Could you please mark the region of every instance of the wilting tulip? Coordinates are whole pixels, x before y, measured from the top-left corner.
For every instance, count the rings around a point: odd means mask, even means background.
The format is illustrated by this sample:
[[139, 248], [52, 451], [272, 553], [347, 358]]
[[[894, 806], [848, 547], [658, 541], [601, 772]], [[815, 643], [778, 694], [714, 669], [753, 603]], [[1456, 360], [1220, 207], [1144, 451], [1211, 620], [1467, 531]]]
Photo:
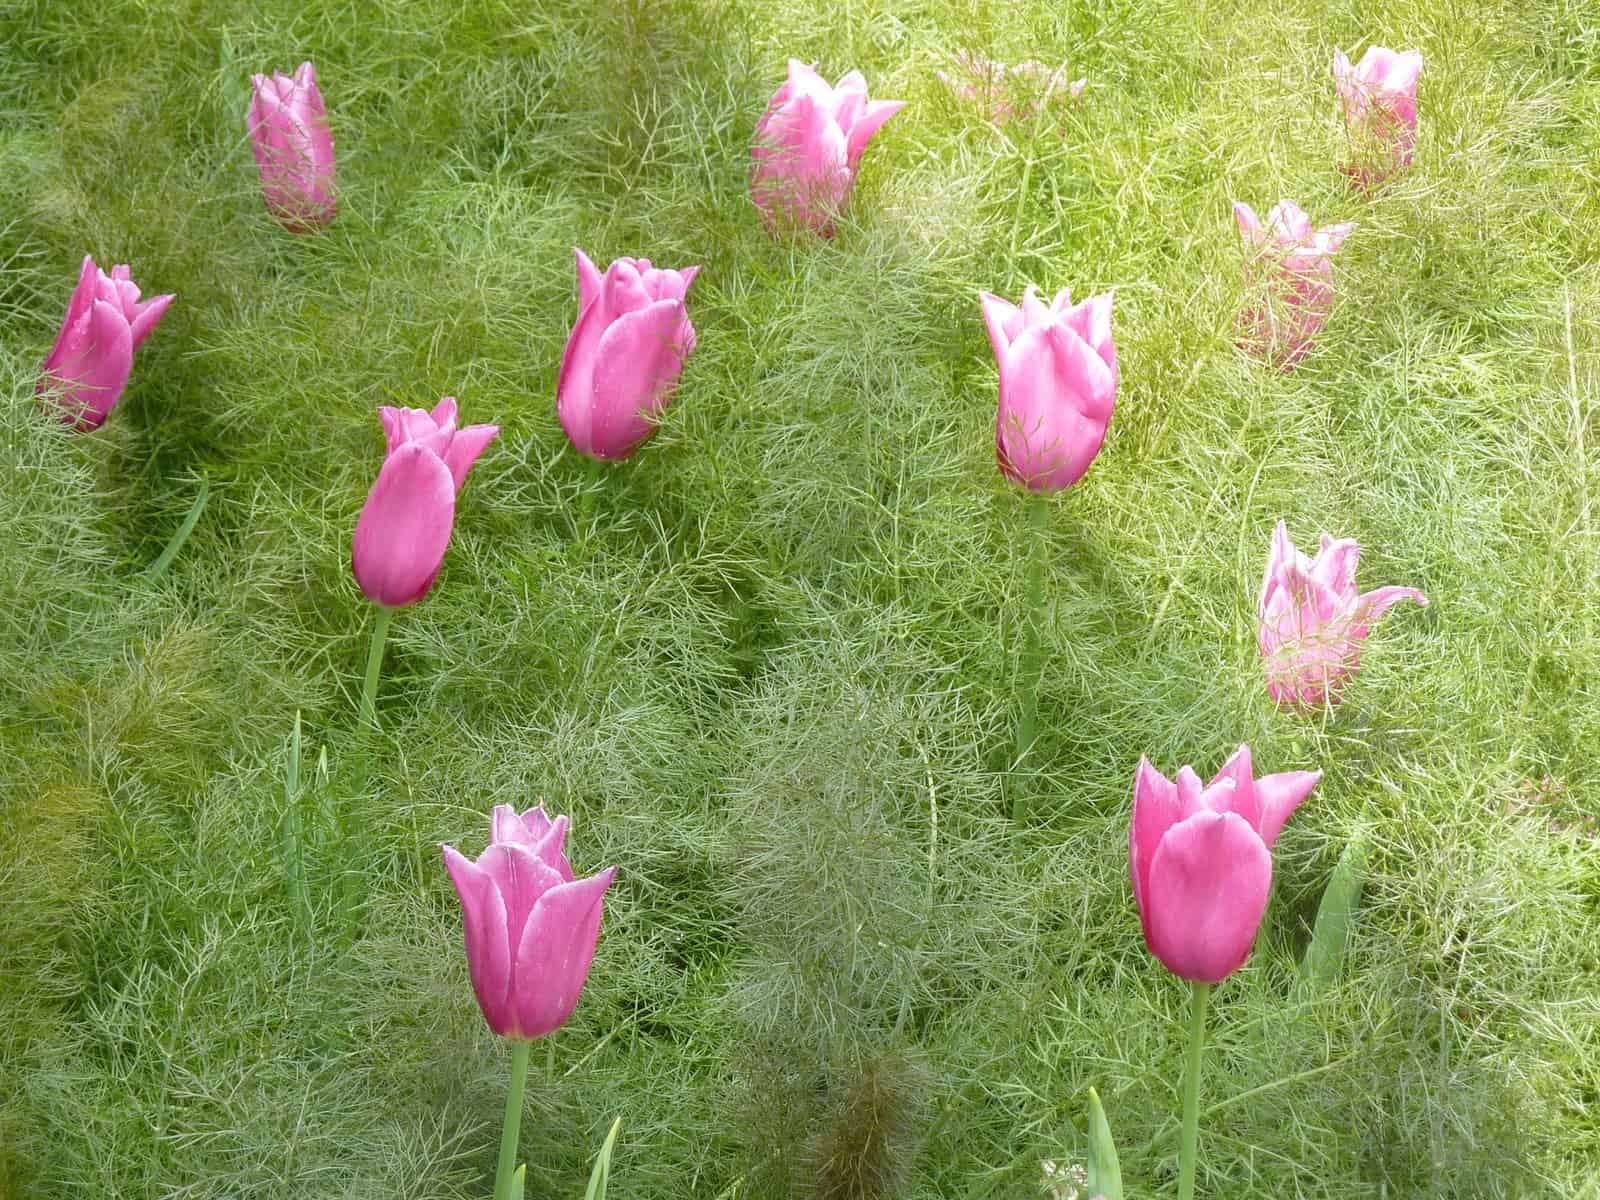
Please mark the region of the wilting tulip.
[[336, 213], [334, 148], [329, 122], [311, 62], [302, 63], [292, 78], [281, 74], [251, 76], [254, 92], [247, 123], [254, 154], [259, 167], [264, 199], [268, 210], [291, 232], [308, 232], [330, 223]]
[[423, 598], [437, 577], [452, 530], [456, 497], [471, 467], [499, 430], [497, 425], [479, 425], [456, 429], [457, 406], [454, 397], [445, 397], [430, 413], [419, 409], [379, 407], [387, 444], [386, 458], [357, 522], [351, 560], [357, 582], [368, 599], [387, 608], [406, 606]]
[[82, 431], [98, 428], [119, 401], [129, 379], [134, 352], [155, 327], [175, 296], [169, 293], [140, 302], [140, 290], [131, 280], [128, 265], [115, 265], [109, 276], [99, 270], [91, 255], [84, 257], [77, 286], [70, 298], [62, 328], [44, 363], [37, 390], [61, 407], [63, 419]]
[[1271, 850], [1283, 825], [1320, 779], [1321, 771], [1277, 773], [1255, 779], [1249, 747], [1242, 744], [1207, 786], [1189, 766], [1181, 767], [1174, 784], [1142, 758], [1136, 775], [1129, 852], [1133, 890], [1149, 951], [1171, 972], [1194, 983], [1215, 984], [1234, 972], [1248, 957], [1266, 906], [1271, 882]]
[[1354, 67], [1341, 49], [1334, 52], [1333, 73], [1353, 151], [1352, 160], [1342, 168], [1365, 187], [1377, 185], [1411, 164], [1418, 127], [1417, 88], [1424, 61], [1418, 51], [1396, 52], [1372, 45]]
[[648, 259], [618, 258], [602, 275], [581, 249], [576, 250], [580, 314], [566, 346], [557, 386], [558, 417], [570, 441], [580, 453], [600, 461], [627, 459], [655, 430], [657, 417], [670, 401], [686, 359], [696, 346], [696, 334], [686, 312], [685, 294], [700, 269], [697, 265], [680, 271], [653, 267]]
[[769, 225], [795, 224], [827, 236], [850, 196], [861, 156], [873, 136], [906, 102], [895, 100], [868, 100], [865, 79], [857, 70], [847, 73], [834, 88], [812, 67], [790, 58], [787, 80], [774, 96], [758, 124], [752, 148], [751, 196]]
[[1251, 304], [1235, 322], [1243, 334], [1242, 346], [1287, 369], [1305, 357], [1331, 311], [1334, 297], [1332, 257], [1353, 230], [1353, 223], [1339, 223], [1314, 230], [1307, 215], [1290, 200], [1281, 200], [1270, 212], [1265, 227], [1250, 206], [1236, 202], [1233, 207], [1245, 254], [1245, 281]]
[[1354, 539], [1335, 540], [1323, 532], [1320, 551], [1314, 561], [1297, 551], [1287, 532], [1286, 523], [1280, 520], [1274, 532], [1259, 604], [1258, 641], [1271, 697], [1280, 704], [1310, 709], [1339, 702], [1347, 677], [1358, 670], [1363, 643], [1373, 622], [1398, 600], [1409, 599], [1426, 606], [1427, 598], [1415, 588], [1391, 586], [1360, 594], [1354, 582], [1360, 547]]
[[1062, 289], [1047, 307], [1029, 286], [1020, 307], [986, 292], [981, 294], [984, 319], [999, 368], [999, 397], [996, 440], [999, 469], [1009, 478], [1037, 492], [1055, 492], [1071, 486], [1085, 473], [1102, 445], [1113, 410], [1118, 376], [1116, 350], [1111, 331], [1112, 296], [1108, 292], [1072, 305], [1068, 289]]
[[542, 1037], [564, 1024], [573, 1012], [593, 960], [601, 921], [603, 896], [617, 871], [614, 866], [586, 879], [576, 879], [562, 849], [569, 822], [565, 815], [552, 819], [538, 806], [520, 815], [511, 807], [503, 804], [494, 808], [490, 844], [474, 863], [448, 845], [442, 846], [443, 858], [462, 903], [466, 951], [471, 981], [486, 1021], [496, 1034], [519, 1042]]
[[974, 51], [962, 50], [957, 55], [958, 75], [952, 76], [938, 70], [937, 77], [960, 100], [976, 103], [989, 121], [1000, 124], [1014, 119], [1036, 117], [1048, 106], [1079, 97], [1087, 87], [1087, 79], [1069, 80], [1064, 68], [1052, 69], [1038, 60], [1028, 60], [1009, 67]]

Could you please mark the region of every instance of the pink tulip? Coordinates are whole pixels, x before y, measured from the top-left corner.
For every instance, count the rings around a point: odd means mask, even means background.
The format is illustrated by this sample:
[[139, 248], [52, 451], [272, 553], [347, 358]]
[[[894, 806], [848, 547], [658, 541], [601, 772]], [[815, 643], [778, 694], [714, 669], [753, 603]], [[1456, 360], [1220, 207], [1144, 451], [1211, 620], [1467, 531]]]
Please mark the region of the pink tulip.
[[1419, 51], [1396, 52], [1372, 45], [1354, 67], [1342, 51], [1336, 49], [1332, 68], [1354, 156], [1342, 169], [1364, 186], [1375, 186], [1411, 164], [1418, 127], [1417, 88], [1424, 61]]
[[281, 74], [252, 76], [254, 94], [246, 122], [259, 169], [266, 208], [291, 232], [309, 232], [328, 224], [336, 215], [334, 146], [329, 123], [311, 62], [304, 62], [291, 78]]
[[448, 845], [442, 847], [443, 858], [463, 906], [465, 943], [471, 980], [485, 1019], [496, 1034], [515, 1040], [533, 1040], [565, 1024], [576, 1006], [594, 956], [601, 921], [603, 896], [616, 874], [615, 866], [578, 881], [562, 851], [569, 820], [564, 816], [549, 819], [541, 805], [520, 815], [509, 805], [494, 808], [490, 844], [474, 863]]
[[1216, 984], [1239, 968], [1249, 955], [1268, 900], [1272, 870], [1271, 850], [1284, 824], [1320, 780], [1321, 771], [1280, 773], [1254, 778], [1250, 748], [1242, 744], [1207, 786], [1189, 766], [1181, 767], [1174, 784], [1142, 758], [1136, 773], [1129, 853], [1133, 889], [1148, 949], [1169, 971], [1194, 983]]
[[99, 270], [92, 256], [84, 257], [77, 286], [70, 298], [62, 328], [43, 365], [37, 391], [59, 405], [64, 420], [80, 430], [97, 429], [120, 400], [131, 373], [133, 354], [159, 322], [175, 295], [162, 295], [140, 302], [140, 290], [131, 280], [128, 265], [116, 265], [109, 276]]
[[1048, 307], [1028, 287], [1020, 307], [988, 293], [981, 293], [983, 315], [999, 368], [999, 398], [996, 441], [999, 469], [1009, 478], [1037, 492], [1055, 492], [1071, 486], [1085, 473], [1102, 445], [1113, 410], [1118, 377], [1117, 356], [1111, 330], [1112, 295], [1108, 292], [1072, 305], [1068, 289], [1062, 289]]
[[445, 397], [430, 413], [419, 409], [379, 407], [387, 444], [385, 460], [356, 525], [352, 555], [353, 572], [364, 595], [388, 609], [409, 605], [425, 597], [437, 577], [452, 530], [456, 497], [472, 465], [499, 431], [498, 426], [483, 424], [456, 429], [457, 406], [454, 397]]
[[769, 227], [793, 224], [830, 237], [835, 219], [843, 209], [852, 190], [860, 158], [873, 136], [906, 102], [895, 100], [868, 100], [865, 79], [857, 70], [848, 73], [833, 88], [812, 67], [790, 58], [787, 80], [774, 96], [758, 124], [752, 150], [751, 196]]
[[1243, 346], [1287, 370], [1307, 355], [1330, 312], [1335, 298], [1332, 257], [1355, 227], [1352, 223], [1333, 224], [1316, 231], [1305, 213], [1290, 200], [1281, 200], [1271, 211], [1265, 227], [1250, 206], [1237, 202], [1232, 206], [1244, 248], [1246, 285], [1253, 303], [1235, 322], [1244, 334]]
[[1320, 551], [1314, 561], [1297, 551], [1289, 537], [1285, 522], [1279, 521], [1274, 532], [1259, 604], [1258, 642], [1265, 667], [1269, 694], [1281, 705], [1315, 708], [1338, 703], [1347, 677], [1358, 669], [1363, 644], [1372, 622], [1402, 598], [1427, 606], [1427, 598], [1415, 588], [1388, 586], [1360, 595], [1354, 582], [1360, 547], [1354, 539], [1335, 540], [1323, 532]]
[[976, 103], [989, 121], [998, 124], [1019, 118], [1037, 117], [1048, 106], [1066, 100], [1079, 98], [1087, 86], [1087, 79], [1068, 80], [1065, 68], [1052, 69], [1038, 60], [1027, 60], [1010, 68], [975, 51], [963, 50], [957, 54], [958, 77], [937, 71], [936, 76], [960, 100]]
[[576, 253], [581, 312], [567, 344], [557, 384], [558, 417], [570, 441], [580, 453], [600, 461], [626, 460], [654, 431], [660, 414], [671, 400], [686, 358], [696, 347], [696, 334], [686, 312], [685, 294], [700, 269], [697, 265], [680, 271], [653, 267], [648, 259], [618, 258], [602, 275], [580, 248]]

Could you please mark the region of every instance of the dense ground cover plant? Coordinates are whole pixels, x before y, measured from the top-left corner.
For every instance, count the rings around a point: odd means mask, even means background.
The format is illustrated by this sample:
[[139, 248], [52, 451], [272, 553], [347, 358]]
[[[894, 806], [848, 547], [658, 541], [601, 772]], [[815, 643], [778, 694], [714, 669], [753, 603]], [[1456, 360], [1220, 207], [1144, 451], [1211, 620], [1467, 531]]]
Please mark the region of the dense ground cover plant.
[[[584, 999], [529, 1077], [523, 1143], [530, 1195], [572, 1195], [613, 1116], [622, 1114], [613, 1187], [632, 1196], [1023, 1196], [1086, 1146], [1084, 1095], [1097, 1087], [1115, 1128], [1128, 1195], [1173, 1192], [1185, 994], [1145, 955], [1125, 857], [1134, 763], [1212, 762], [1244, 740], [1272, 770], [1325, 768], [1323, 782], [1273, 846], [1273, 892], [1250, 958], [1213, 996], [1201, 1193], [1334, 1197], [1583, 1195], [1600, 1149], [1590, 1115], [1600, 1084], [1600, 857], [1589, 825], [1597, 777], [1594, 463], [1600, 201], [1593, 187], [1600, 31], [1586, 7], [1553, 2], [1463, 13], [1420, 4], [864, 4], [826, 22], [791, 5], [684, 0], [590, 4], [416, 0], [349, 21], [348, 5], [15, 4], [2, 18], [0, 265], [0, 1195], [485, 1195], [505, 1096], [505, 1056], [472, 999], [457, 899], [435, 847], [470, 842], [494, 804], [574, 814], [588, 863], [618, 865]], [[1117, 412], [1094, 464], [1047, 524], [1039, 697], [1026, 821], [1009, 819], [1025, 498], [993, 469], [996, 375], [976, 296], [1021, 294], [1116, 290]], [[597, 469], [568, 448], [555, 407], [577, 244], [596, 258], [704, 264], [690, 300], [698, 341], [654, 436], [626, 463]], [[383, 452], [372, 407], [428, 407], [446, 393], [503, 430], [462, 494], [438, 585], [391, 630], [374, 731], [356, 718], [371, 613], [349, 571], [352, 532]], [[1337, 709], [1281, 714], [1263, 688], [1255, 622], [1265, 549], [1277, 520], [1360, 539], [1364, 574], [1427, 594], [1374, 627]], [[831, 239], [770, 236], [747, 192], [754, 130], [791, 57], [908, 102], [863, 157]], [[1267, 368], [1234, 347], [1242, 262], [1229, 203], [1285, 194], [1325, 222], [1360, 221], [1333, 264], [1337, 301], [1292, 375]], [[36, 403], [34, 389], [84, 252], [178, 295], [103, 430], [73, 434]], [[250, 74], [314, 59], [339, 155], [338, 219], [292, 237], [267, 212], [245, 125]], [[1411, 164], [1367, 195], [1336, 170], [1349, 143], [1328, 63], [1371, 42], [1424, 53]], [[966, 53], [1071, 66], [1093, 83], [1081, 101], [988, 123], [938, 81]], [[1367, 840], [1366, 893], [1336, 982], [1311, 995], [1296, 984], [1309, 922], [1345, 844]], [[149, 576], [205, 476], [212, 497], [178, 561]], [[295, 712], [306, 732], [302, 771], [284, 784]]]

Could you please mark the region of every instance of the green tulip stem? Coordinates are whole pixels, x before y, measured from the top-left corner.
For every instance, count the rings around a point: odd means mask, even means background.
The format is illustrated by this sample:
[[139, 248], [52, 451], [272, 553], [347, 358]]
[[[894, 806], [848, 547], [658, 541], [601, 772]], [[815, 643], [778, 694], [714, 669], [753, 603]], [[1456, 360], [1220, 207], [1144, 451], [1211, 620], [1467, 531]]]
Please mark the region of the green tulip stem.
[[495, 1182], [494, 1200], [509, 1200], [512, 1196], [525, 1083], [532, 1043], [523, 1039], [513, 1043], [510, 1079]]
[[[1050, 499], [1048, 494], [1036, 492], [1028, 497], [1030, 534], [1029, 559], [1026, 580], [1026, 606], [1022, 619], [1024, 642], [1019, 674], [1020, 710], [1017, 723], [1013, 772], [1020, 772], [1030, 753], [1036, 736], [1038, 684], [1042, 670], [1041, 653], [1040, 616], [1044, 603], [1044, 586], [1048, 555], [1048, 533], [1050, 517]], [[1028, 792], [1014, 778], [1011, 814], [1013, 821], [1024, 820], [1027, 810]]]
[[1211, 985], [1194, 981], [1192, 991], [1186, 1071], [1184, 1082], [1184, 1099], [1179, 1182], [1179, 1200], [1193, 1200], [1196, 1174], [1201, 1063], [1205, 1034], [1205, 1023], [1208, 997]]
[[372, 629], [360, 706], [362, 723], [377, 728], [376, 698], [387, 633], [395, 610], [385, 606], [379, 606], [377, 618]]

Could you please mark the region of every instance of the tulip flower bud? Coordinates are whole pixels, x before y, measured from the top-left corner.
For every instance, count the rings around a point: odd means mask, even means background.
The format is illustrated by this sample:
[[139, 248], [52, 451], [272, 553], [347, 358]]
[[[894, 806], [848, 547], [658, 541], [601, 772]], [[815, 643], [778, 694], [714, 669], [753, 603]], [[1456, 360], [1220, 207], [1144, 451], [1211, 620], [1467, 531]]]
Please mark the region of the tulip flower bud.
[[547, 817], [541, 805], [519, 815], [511, 806], [494, 808], [490, 844], [474, 863], [446, 844], [441, 851], [463, 907], [465, 943], [470, 977], [484, 1017], [495, 1034], [515, 1040], [533, 1040], [565, 1024], [575, 1007], [593, 961], [601, 921], [603, 896], [616, 873], [615, 866], [586, 879], [576, 879], [563, 850], [569, 819]]
[[92, 256], [84, 257], [78, 283], [70, 299], [61, 330], [44, 363], [37, 391], [59, 406], [64, 420], [83, 432], [100, 427], [121, 398], [131, 372], [133, 353], [157, 325], [175, 295], [165, 294], [140, 302], [140, 290], [131, 280], [129, 266], [116, 264], [109, 276], [99, 270]]
[[1314, 561], [1297, 551], [1289, 537], [1285, 521], [1275, 527], [1259, 604], [1258, 644], [1265, 667], [1269, 695], [1281, 705], [1311, 709], [1338, 703], [1348, 676], [1358, 670], [1362, 648], [1372, 622], [1402, 598], [1427, 606], [1427, 598], [1415, 588], [1389, 586], [1360, 595], [1354, 582], [1360, 547], [1354, 539], [1335, 540], [1323, 532], [1320, 551]]
[[258, 164], [265, 203], [272, 215], [291, 232], [308, 233], [328, 224], [336, 215], [334, 146], [323, 99], [317, 87], [314, 66], [305, 61], [291, 78], [281, 74], [252, 76], [254, 93], [247, 121], [253, 151]]
[[1037, 117], [1048, 107], [1079, 98], [1087, 86], [1087, 79], [1069, 80], [1064, 68], [1053, 69], [1036, 60], [1028, 60], [1009, 67], [975, 51], [963, 50], [957, 53], [958, 73], [953, 76], [938, 70], [936, 75], [958, 100], [975, 103], [986, 119], [995, 124]]
[[1067, 288], [1047, 307], [1029, 286], [1020, 307], [988, 293], [980, 294], [984, 318], [999, 369], [999, 398], [996, 441], [999, 469], [1010, 479], [1037, 492], [1055, 492], [1071, 486], [1085, 473], [1102, 445], [1113, 410], [1118, 376], [1116, 350], [1111, 331], [1112, 296], [1109, 292], [1072, 305]]
[[906, 102], [895, 100], [868, 100], [866, 82], [859, 71], [851, 71], [832, 87], [810, 66], [790, 58], [787, 81], [773, 97], [758, 124], [752, 148], [751, 195], [769, 228], [803, 227], [827, 237], [851, 194], [861, 156], [873, 136]]
[[356, 525], [351, 562], [360, 589], [371, 601], [389, 608], [405, 606], [424, 598], [437, 577], [452, 530], [456, 497], [471, 467], [500, 429], [487, 424], [456, 429], [457, 406], [454, 397], [445, 397], [432, 411], [379, 407], [387, 444], [385, 460]]
[[1321, 771], [1280, 773], [1254, 778], [1250, 748], [1242, 744], [1207, 786], [1189, 766], [1181, 767], [1174, 784], [1142, 757], [1135, 780], [1129, 856], [1133, 890], [1148, 949], [1171, 972], [1195, 983], [1216, 984], [1240, 967], [1249, 955], [1267, 903], [1271, 880], [1271, 850], [1285, 822], [1320, 780]]
[[687, 357], [696, 346], [696, 334], [686, 312], [685, 294], [700, 269], [697, 265], [680, 271], [653, 267], [648, 259], [618, 258], [602, 275], [580, 248], [576, 252], [581, 313], [567, 343], [557, 385], [558, 418], [574, 448], [596, 461], [626, 460], [655, 431], [657, 417], [670, 401]]
[[1417, 91], [1423, 60], [1419, 51], [1396, 52], [1372, 45], [1354, 67], [1342, 51], [1336, 49], [1332, 68], [1351, 146], [1351, 157], [1342, 169], [1364, 187], [1373, 187], [1396, 175], [1411, 163], [1418, 129]]
[[1265, 227], [1250, 206], [1236, 202], [1233, 207], [1245, 255], [1244, 277], [1249, 300], [1235, 324], [1243, 334], [1240, 345], [1288, 371], [1306, 355], [1331, 311], [1335, 297], [1332, 257], [1355, 227], [1352, 223], [1334, 224], [1315, 231], [1305, 213], [1290, 200], [1281, 200], [1270, 212]]

